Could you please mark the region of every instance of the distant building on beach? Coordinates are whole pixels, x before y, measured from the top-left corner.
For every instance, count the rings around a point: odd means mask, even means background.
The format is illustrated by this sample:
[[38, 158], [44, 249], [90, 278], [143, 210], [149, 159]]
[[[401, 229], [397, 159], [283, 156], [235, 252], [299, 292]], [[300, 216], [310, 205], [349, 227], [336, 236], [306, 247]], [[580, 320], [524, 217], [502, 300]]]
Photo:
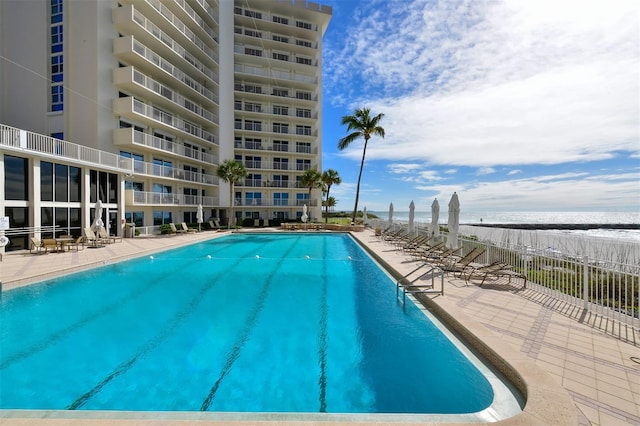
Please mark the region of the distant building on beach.
[[[309, 205], [313, 217], [321, 216], [320, 190], [311, 194], [298, 183], [305, 169], [322, 170], [322, 39], [331, 18], [331, 8], [313, 2], [265, 0], [188, 0], [182, 1], [106, 0], [4, 0], [0, 4], [0, 176], [4, 195], [0, 200], [0, 217], [9, 217], [11, 228], [59, 225], [60, 232], [77, 235], [90, 223], [96, 201], [103, 201], [104, 220], [111, 234], [120, 234], [122, 220], [149, 228], [171, 222], [195, 222], [198, 204], [203, 204], [206, 219], [218, 216], [225, 223], [229, 201], [228, 186], [215, 175], [219, 164], [226, 159], [235, 159], [245, 164], [250, 175], [236, 186], [233, 197], [238, 219], [288, 220], [301, 216], [303, 203]], [[8, 250], [27, 248], [28, 235], [12, 238]]]

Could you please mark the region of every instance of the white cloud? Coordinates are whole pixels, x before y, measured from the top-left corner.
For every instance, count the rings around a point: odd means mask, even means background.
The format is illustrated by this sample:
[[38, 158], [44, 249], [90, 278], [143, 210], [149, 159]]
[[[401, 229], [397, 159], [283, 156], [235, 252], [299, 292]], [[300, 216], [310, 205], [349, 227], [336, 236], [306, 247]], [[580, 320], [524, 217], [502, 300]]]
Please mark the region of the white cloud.
[[485, 175], [492, 174], [496, 172], [496, 169], [492, 167], [485, 167], [477, 170], [477, 175]]
[[[373, 138], [368, 146], [367, 159], [423, 161], [436, 165], [486, 167], [505, 165], [549, 164], [609, 159], [626, 150], [637, 158], [639, 150], [640, 116], [638, 5], [635, 1], [563, 1], [539, 0], [508, 2], [441, 1], [437, 2], [416, 1], [386, 2], [384, 9], [365, 4], [369, 11], [347, 35], [348, 42], [342, 52], [331, 52], [331, 79], [359, 73], [373, 88], [364, 94], [369, 99], [357, 99], [353, 105], [367, 104], [375, 112], [386, 113], [382, 123], [388, 133], [383, 144]], [[355, 143], [353, 148], [341, 153], [356, 160], [361, 154], [361, 143]], [[347, 99], [354, 99], [351, 93], [341, 93]]]

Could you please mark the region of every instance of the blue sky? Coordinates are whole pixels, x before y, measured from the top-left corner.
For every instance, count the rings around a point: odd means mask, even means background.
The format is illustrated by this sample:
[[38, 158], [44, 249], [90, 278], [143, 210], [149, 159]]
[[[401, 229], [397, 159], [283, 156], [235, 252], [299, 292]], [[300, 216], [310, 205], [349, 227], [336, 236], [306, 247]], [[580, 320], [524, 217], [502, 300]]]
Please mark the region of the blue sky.
[[336, 142], [347, 134], [340, 122], [341, 117], [365, 106], [385, 115], [381, 123], [386, 131], [386, 138], [373, 137], [369, 142], [362, 180], [359, 208], [383, 211], [393, 202], [396, 210], [406, 210], [413, 199], [419, 212], [429, 210], [435, 196], [445, 206], [454, 191], [458, 192], [462, 208], [468, 211], [640, 211], [640, 2], [617, 0], [523, 0], [519, 1], [435, 0], [327, 0], [319, 2], [333, 7], [333, 16], [323, 40], [323, 170], [334, 168], [340, 173], [343, 183], [330, 189], [338, 201], [336, 210], [352, 211], [362, 150], [362, 140], [339, 152]]

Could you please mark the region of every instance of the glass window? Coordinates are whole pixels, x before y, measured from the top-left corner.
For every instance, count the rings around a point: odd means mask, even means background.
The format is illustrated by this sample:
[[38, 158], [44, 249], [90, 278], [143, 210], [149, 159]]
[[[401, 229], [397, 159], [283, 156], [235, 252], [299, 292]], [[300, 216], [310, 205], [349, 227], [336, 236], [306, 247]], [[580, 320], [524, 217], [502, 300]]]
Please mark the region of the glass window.
[[29, 185], [28, 174], [28, 161], [24, 158], [6, 155], [4, 156], [5, 178], [5, 200], [28, 200], [28, 189]]
[[53, 201], [53, 164], [48, 162], [40, 162], [41, 186], [41, 193], [40, 197], [42, 201]]
[[172, 217], [172, 213], [169, 211], [155, 211], [153, 212], [154, 218], [154, 225], [158, 225], [167, 224], [173, 222]]
[[68, 167], [64, 165], [59, 164], [55, 164], [55, 201], [60, 202], [68, 202]]
[[56, 235], [65, 234], [69, 234], [68, 219], [68, 208], [55, 208], [55, 225], [57, 226], [56, 231]]
[[[5, 214], [9, 219], [9, 224], [10, 228], [29, 227], [29, 209], [26, 207], [5, 207]], [[9, 245], [5, 246], [5, 251], [13, 251], [17, 250], [28, 249], [30, 243], [28, 239], [28, 235], [25, 234], [21, 235], [17, 235], [11, 236]], [[6, 161], [7, 156], [5, 156]]]
[[118, 194], [118, 178], [117, 174], [114, 174], [110, 173], [109, 176], [109, 195], [108, 202], [111, 203], [116, 203], [119, 201], [117, 200]]
[[94, 170], [90, 170], [90, 202], [93, 203], [97, 202], [98, 196], [97, 186], [98, 182], [98, 172]]
[[81, 208], [69, 208], [69, 218], [70, 234], [77, 237], [82, 235], [81, 226], [82, 226], [81, 215]]
[[81, 169], [77, 167], [69, 166], [69, 202], [80, 202], [82, 195], [82, 184]]
[[107, 187], [108, 173], [104, 172], [99, 172], [99, 178], [98, 195], [98, 199], [104, 202], [108, 201], [107, 200]]
[[[53, 207], [41, 207], [41, 226], [52, 226], [55, 224], [54, 219], [54, 211]], [[42, 237], [53, 237], [52, 232], [42, 233]]]

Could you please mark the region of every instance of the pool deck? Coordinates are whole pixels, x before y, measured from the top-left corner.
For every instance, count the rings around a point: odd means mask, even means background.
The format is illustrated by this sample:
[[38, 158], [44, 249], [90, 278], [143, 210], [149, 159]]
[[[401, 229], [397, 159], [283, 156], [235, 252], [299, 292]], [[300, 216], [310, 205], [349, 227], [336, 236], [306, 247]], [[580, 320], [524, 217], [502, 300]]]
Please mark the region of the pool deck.
[[[541, 301], [532, 290], [524, 290], [516, 279], [511, 286], [500, 283], [486, 284], [482, 287], [448, 275], [445, 279], [445, 296], [429, 296], [433, 308], [452, 318], [495, 352], [497, 361], [507, 363], [514, 367], [528, 391], [527, 404], [522, 414], [497, 424], [514, 425], [529, 424], [640, 425], [640, 349], [638, 344], [616, 338], [589, 326]], [[146, 255], [227, 234], [223, 232], [208, 232], [128, 239], [99, 248], [85, 248], [79, 251], [34, 255], [23, 252], [5, 253], [0, 264], [0, 279], [4, 290], [72, 272]], [[379, 240], [369, 230], [351, 234], [400, 274], [410, 271], [414, 264], [407, 262], [408, 257]], [[126, 413], [120, 413], [117, 424], [227, 424], [230, 418], [215, 421], [197, 417], [160, 417], [160, 421], [148, 416], [127, 418]], [[30, 415], [20, 416], [0, 413], [0, 424], [32, 424], [79, 425], [88, 423], [87, 417], [77, 418], [46, 414], [47, 419], [38, 419]], [[294, 421], [289, 424], [345, 424], [330, 416], [324, 419], [315, 416], [307, 421]], [[98, 412], [90, 424], [114, 424], [113, 413]], [[269, 416], [262, 420], [250, 420], [233, 424], [282, 424], [282, 420]], [[372, 424], [367, 421], [348, 424]]]

